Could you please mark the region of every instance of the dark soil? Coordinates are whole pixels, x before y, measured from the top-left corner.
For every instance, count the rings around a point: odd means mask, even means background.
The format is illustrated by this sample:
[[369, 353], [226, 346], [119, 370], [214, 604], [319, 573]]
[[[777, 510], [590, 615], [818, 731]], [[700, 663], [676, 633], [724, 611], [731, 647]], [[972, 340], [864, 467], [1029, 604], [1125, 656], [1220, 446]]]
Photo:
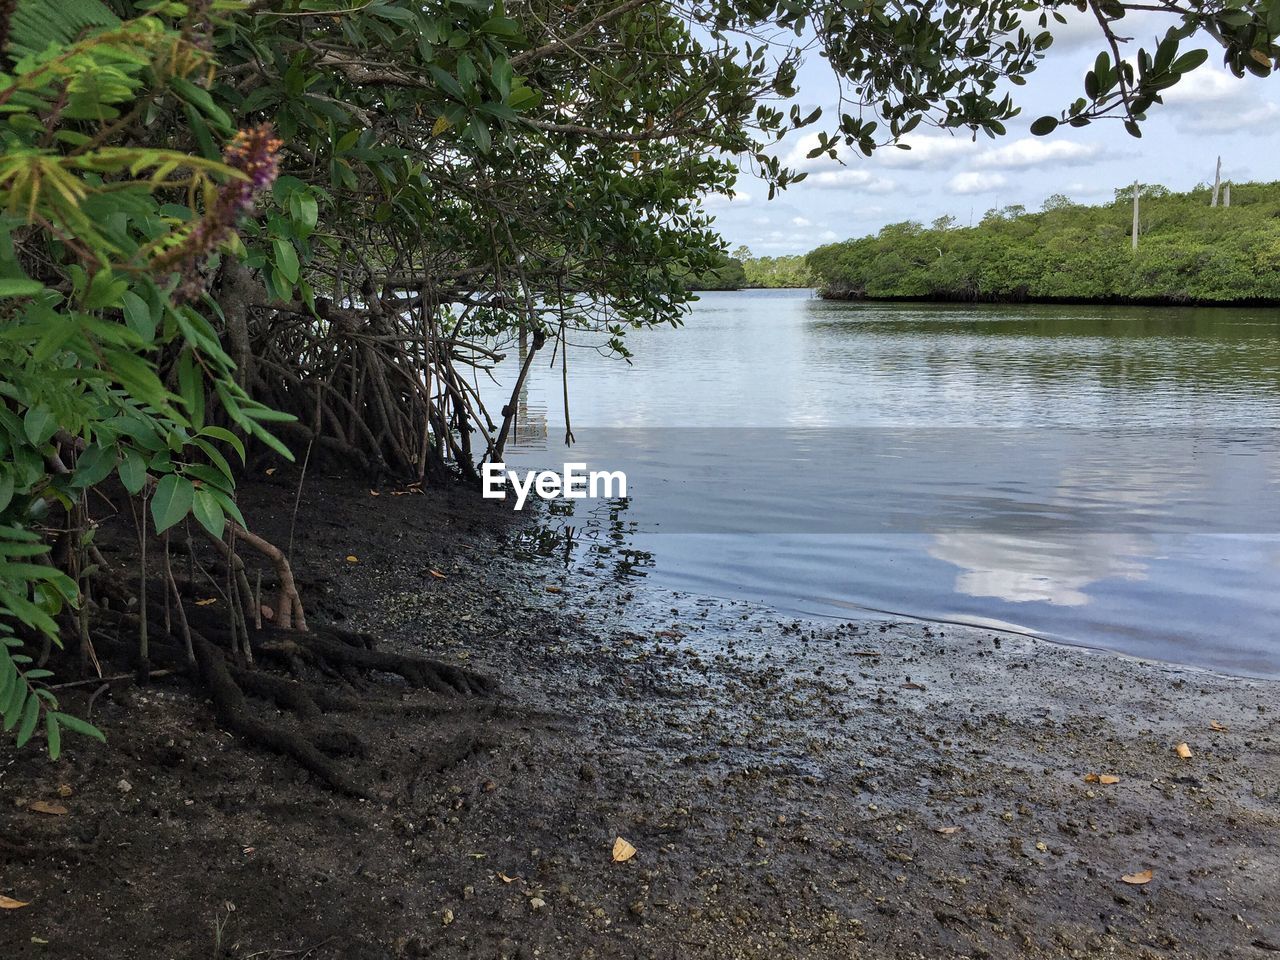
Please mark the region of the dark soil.
[[[298, 517], [294, 555], [311, 619], [374, 632], [385, 650], [430, 656], [495, 677], [502, 691], [490, 698], [424, 694], [387, 677], [376, 696], [398, 698], [406, 709], [322, 718], [370, 745], [349, 763], [374, 788], [372, 800], [340, 796], [285, 759], [245, 745], [217, 727], [209, 703], [174, 677], [100, 696], [93, 712], [109, 745], [75, 739], [60, 762], [0, 745], [0, 893], [31, 904], [0, 912], [0, 955], [7, 958], [547, 958], [1270, 957], [1280, 949], [1280, 687], [1267, 681], [1238, 679], [973, 630], [908, 623], [784, 621], [759, 608], [612, 582], [517, 554], [511, 516], [465, 493], [374, 497], [344, 480], [308, 480]], [[246, 513], [259, 532], [287, 544], [294, 487], [281, 476], [245, 488]], [[627, 863], [610, 860], [617, 836], [639, 850]], [[61, 816], [29, 810], [39, 799], [66, 806]], [[1119, 776], [1117, 784], [1085, 783], [1088, 773]], [[82, 712], [85, 696], [74, 691], [63, 702]], [[1145, 886], [1121, 880], [1151, 870]]]

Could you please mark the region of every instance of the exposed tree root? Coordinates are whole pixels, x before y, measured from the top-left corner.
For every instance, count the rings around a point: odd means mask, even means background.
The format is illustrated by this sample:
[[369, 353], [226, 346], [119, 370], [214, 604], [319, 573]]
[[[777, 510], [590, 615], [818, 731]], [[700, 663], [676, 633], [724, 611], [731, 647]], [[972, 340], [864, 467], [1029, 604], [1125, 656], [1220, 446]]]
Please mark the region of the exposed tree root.
[[[448, 695], [480, 696], [493, 692], [494, 683], [480, 674], [442, 662], [373, 649], [373, 640], [368, 635], [325, 626], [304, 632], [264, 624], [262, 629], [253, 631], [254, 648], [262, 654], [275, 657], [297, 670], [297, 664], [307, 664], [323, 671], [337, 669], [345, 677], [358, 677], [361, 671], [394, 674], [404, 679], [410, 686]], [[224, 624], [207, 620], [198, 626], [208, 638], [229, 647], [230, 635]]]
[[424, 700], [419, 698], [405, 700], [382, 697], [357, 697], [337, 691], [325, 684], [294, 680], [263, 671], [233, 669], [233, 676], [247, 695], [270, 701], [282, 708], [291, 710], [301, 719], [315, 719], [331, 713], [359, 714], [418, 715], [446, 714], [458, 708], [443, 700]]
[[[341, 670], [342, 682], [292, 679], [259, 667], [251, 668], [233, 654], [232, 632], [223, 616], [198, 607], [187, 609], [188, 632], [196, 663], [193, 671], [186, 658], [186, 639], [164, 629], [161, 605], [156, 601], [149, 612], [151, 661], [171, 666], [174, 673], [186, 673], [209, 693], [219, 725], [249, 742], [290, 758], [331, 788], [352, 796], [371, 797], [371, 787], [352, 772], [350, 762], [334, 759], [366, 756], [364, 741], [331, 721], [332, 715], [353, 714], [419, 715], [445, 712], [453, 708], [448, 701], [492, 692], [493, 684], [481, 675], [446, 664], [373, 649], [374, 640], [366, 634], [324, 627], [305, 632], [268, 625], [249, 633], [255, 652], [316, 676]], [[129, 640], [137, 631], [140, 621], [136, 613], [117, 609], [99, 609], [96, 641], [115, 659], [130, 663], [137, 658], [137, 646]], [[387, 688], [374, 674], [396, 674], [412, 687], [447, 697], [403, 700], [374, 691]], [[271, 703], [293, 715], [297, 723], [284, 722], [255, 706], [250, 698]]]
[[[329, 663], [400, 675], [412, 686], [423, 687], [440, 694], [484, 695], [492, 690], [490, 681], [478, 674], [445, 663], [374, 650], [344, 642], [327, 631], [302, 635], [300, 645], [304, 658], [318, 658]], [[286, 639], [284, 643], [299, 643], [296, 639]]]
[[265, 722], [256, 716], [232, 674], [223, 652], [197, 632], [193, 632], [193, 645], [202, 678], [208, 686], [219, 723], [225, 728], [255, 743], [291, 758], [333, 788], [348, 795], [363, 797], [370, 795], [367, 788], [359, 783], [308, 739], [281, 726]]
[[[341, 715], [420, 715], [447, 712], [465, 699], [490, 693], [495, 685], [483, 676], [450, 664], [377, 649], [371, 635], [325, 626], [308, 629], [295, 578], [285, 554], [265, 539], [228, 521], [228, 539], [207, 537], [217, 554], [201, 558], [188, 538], [187, 577], [179, 577], [165, 552], [159, 580], [147, 591], [134, 594], [131, 579], [99, 564], [89, 594], [94, 644], [121, 666], [162, 665], [169, 673], [187, 678], [210, 696], [219, 725], [249, 742], [290, 758], [325, 784], [347, 795], [370, 797], [372, 786], [350, 759], [369, 755], [365, 742], [338, 722]], [[259, 589], [253, 589], [239, 550], [246, 546], [271, 564], [277, 599], [274, 623], [264, 623], [257, 614]], [[225, 601], [214, 605], [192, 601], [208, 594], [210, 587]], [[410, 698], [400, 696], [406, 685], [422, 692]], [[286, 668], [287, 676], [267, 665]]]

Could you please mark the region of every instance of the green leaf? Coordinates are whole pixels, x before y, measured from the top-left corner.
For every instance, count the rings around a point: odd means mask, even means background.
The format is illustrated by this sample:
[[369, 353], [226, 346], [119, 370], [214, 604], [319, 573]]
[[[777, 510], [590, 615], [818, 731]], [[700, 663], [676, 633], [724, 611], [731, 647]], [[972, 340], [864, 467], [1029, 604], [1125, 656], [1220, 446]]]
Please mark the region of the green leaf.
[[33, 734], [39, 718], [39, 699], [31, 695], [26, 701], [16, 735], [16, 745], [19, 749], [24, 746]]
[[409, 22], [414, 20], [415, 16], [411, 11], [398, 7], [387, 5], [371, 5], [366, 8], [370, 14], [385, 19], [397, 22]]
[[29, 409], [24, 417], [24, 431], [27, 438], [33, 445], [40, 446], [47, 442], [58, 429], [57, 422], [52, 412], [47, 406], [41, 404]]
[[299, 263], [295, 249], [292, 243], [287, 240], [278, 238], [273, 241], [276, 267], [290, 284], [295, 284], [299, 277]]
[[71, 714], [59, 712], [54, 714], [59, 725], [69, 730], [92, 738], [104, 743], [106, 739], [102, 731], [95, 726]]
[[146, 463], [140, 454], [131, 448], [126, 450], [117, 471], [123, 485], [129, 493], [135, 495], [143, 489], [146, 477]]
[[85, 311], [93, 311], [120, 305], [122, 297], [128, 286], [128, 280], [124, 278], [116, 278], [112, 270], [105, 268], [95, 273], [85, 294], [82, 306]]
[[14, 667], [15, 677], [4, 712], [4, 728], [6, 732], [11, 731], [22, 714], [28, 695], [28, 691], [25, 683]]
[[1185, 73], [1198, 67], [1205, 63], [1209, 55], [1207, 50], [1198, 49], [1187, 52], [1175, 59], [1169, 68], [1172, 73]]
[[45, 716], [48, 752], [50, 759], [55, 760], [59, 758], [61, 750], [61, 739], [58, 719], [59, 715], [53, 711], [48, 711]]
[[31, 296], [36, 294], [44, 289], [44, 284], [35, 280], [23, 278], [0, 278], [0, 298]]
[[231, 445], [238, 455], [243, 463], [245, 459], [245, 450], [242, 442], [235, 434], [224, 428], [216, 426], [206, 426], [200, 431], [200, 435], [221, 441]]
[[126, 325], [139, 336], [149, 342], [154, 340], [157, 324], [154, 316], [150, 307], [142, 297], [132, 291], [126, 291], [122, 296], [122, 304]]
[[169, 81], [176, 93], [186, 101], [199, 109], [225, 133], [229, 133], [235, 128], [229, 116], [219, 107], [214, 102], [208, 91], [181, 77], [173, 77]]
[[1030, 126], [1030, 132], [1036, 136], [1044, 136], [1053, 132], [1059, 124], [1059, 120], [1051, 116], [1042, 116], [1033, 122]]
[[105, 447], [94, 444], [88, 447], [78, 456], [72, 486], [79, 488], [88, 488], [96, 485], [109, 475], [116, 463], [116, 451], [114, 446]]
[[460, 101], [465, 101], [465, 94], [457, 79], [440, 67], [431, 65], [428, 70], [435, 82], [451, 96]]
[[12, 468], [6, 463], [0, 463], [0, 514], [6, 509], [11, 501], [15, 490], [15, 480]]
[[482, 32], [512, 40], [520, 38], [519, 23], [511, 18], [495, 16], [484, 22], [480, 28]]
[[217, 499], [208, 491], [204, 489], [195, 490], [192, 513], [204, 528], [216, 538], [221, 539], [225, 529], [225, 515]]
[[289, 211], [299, 230], [300, 235], [309, 235], [314, 229], [318, 220], [318, 205], [315, 197], [303, 192], [294, 192], [289, 199]]
[[209, 488], [209, 492], [221, 506], [225, 514], [229, 516], [238, 524], [243, 527], [247, 528], [247, 524], [240, 510], [233, 500], [225, 493], [215, 488]]
[[170, 473], [161, 478], [151, 499], [151, 510], [156, 532], [160, 533], [169, 528], [187, 516], [192, 507], [194, 496], [194, 488], [190, 481], [176, 474]]

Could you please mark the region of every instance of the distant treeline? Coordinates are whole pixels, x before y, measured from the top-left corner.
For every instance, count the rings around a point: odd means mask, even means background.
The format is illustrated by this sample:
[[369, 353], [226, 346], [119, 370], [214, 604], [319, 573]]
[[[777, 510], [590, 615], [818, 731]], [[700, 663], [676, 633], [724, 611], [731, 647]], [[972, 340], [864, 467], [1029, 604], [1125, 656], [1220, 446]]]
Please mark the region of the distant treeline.
[[685, 282], [690, 290], [737, 290], [747, 288], [784, 288], [813, 286], [813, 282], [804, 255], [795, 255], [775, 257], [754, 257], [744, 245], [733, 252], [733, 256], [727, 256], [714, 268], [699, 274], [691, 274]]
[[1111, 204], [1083, 206], [1060, 194], [1050, 197], [1036, 214], [1018, 205], [989, 210], [978, 225], [961, 228], [952, 216], [939, 218], [928, 227], [913, 221], [888, 225], [874, 236], [821, 246], [804, 257], [815, 284], [825, 297], [841, 299], [930, 299], [960, 301], [1027, 301], [1036, 300], [1177, 303], [1280, 303], [1280, 182], [1231, 184], [1228, 206], [1211, 207], [1211, 188], [1203, 187], [1179, 194], [1155, 184], [1140, 186], [1138, 248], [1132, 251], [1133, 186], [1117, 190]]

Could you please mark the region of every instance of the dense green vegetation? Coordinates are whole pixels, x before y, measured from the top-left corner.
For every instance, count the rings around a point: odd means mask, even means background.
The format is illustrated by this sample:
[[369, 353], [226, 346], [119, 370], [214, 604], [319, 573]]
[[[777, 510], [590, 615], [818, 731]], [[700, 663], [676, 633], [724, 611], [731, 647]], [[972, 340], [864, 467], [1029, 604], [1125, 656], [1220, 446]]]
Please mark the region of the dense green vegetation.
[[714, 264], [708, 269], [695, 273], [688, 274], [685, 279], [685, 286], [690, 291], [727, 290], [739, 290], [748, 285], [744, 264], [739, 259], [731, 257], [726, 254], [722, 254], [715, 258]]
[[[56, 755], [62, 729], [96, 732], [60, 709], [49, 681], [52, 667], [101, 677], [106, 658], [147, 678], [154, 662], [203, 684], [226, 727], [287, 753], [337, 787], [357, 792], [307, 734], [286, 735], [246, 704], [241, 684], [260, 657], [264, 606], [295, 656], [336, 676], [372, 662], [310, 632], [285, 551], [258, 537], [236, 501], [236, 482], [252, 455], [336, 457], [377, 477], [412, 483], [474, 478], [477, 459], [500, 459], [517, 404], [486, 410], [474, 384], [517, 332], [534, 334], [512, 398], [540, 347], [567, 348], [572, 332], [591, 330], [624, 355], [627, 329], [680, 321], [689, 299], [685, 278], [725, 267], [723, 243], [698, 201], [731, 191], [740, 167], [751, 168], [774, 192], [801, 178], [776, 160], [776, 142], [790, 131], [822, 122], [815, 157], [848, 146], [867, 154], [925, 123], [999, 136], [1018, 109], [1005, 84], [1024, 84], [1049, 46], [1066, 2], [796, 4], [787, 0], [587, 0], [581, 3], [466, 0], [0, 0], [0, 714], [21, 745], [41, 735]], [[1170, 4], [1169, 30], [1130, 64], [1115, 55], [1126, 11], [1150, 4], [1097, 0], [1100, 54], [1079, 98], [1035, 129], [1120, 115], [1134, 132], [1160, 93], [1209, 58], [1194, 40], [1215, 44], [1235, 73], [1269, 73], [1280, 54], [1280, 1]], [[837, 117], [791, 107], [799, 61], [815, 40], [847, 93]], [[94, 542], [102, 516], [133, 517], [137, 559], [130, 568], [107, 565]], [[219, 595], [222, 625], [197, 628], [184, 612], [197, 591]], [[404, 659], [377, 667], [430, 686], [440, 679]], [[171, 540], [178, 540], [188, 565], [170, 564]]]
[[1113, 203], [1097, 206], [1078, 205], [1059, 195], [1048, 199], [1040, 212], [1030, 213], [1018, 206], [989, 210], [977, 226], [962, 229], [946, 216], [927, 228], [917, 222], [891, 223], [874, 236], [822, 246], [805, 258], [824, 295], [835, 298], [920, 298], [966, 301], [1079, 300], [1192, 303], [1280, 302], [1280, 182], [1232, 184], [1229, 207], [1211, 207], [1210, 187], [1177, 194], [1155, 184], [1141, 188], [1138, 248], [1132, 251], [1133, 187], [1116, 190]]
[[801, 255], [788, 255], [773, 257], [754, 257], [744, 246], [735, 251], [735, 257], [741, 260], [745, 271], [746, 286], [756, 288], [799, 288], [813, 285], [812, 277], [805, 257]]
[[750, 288], [799, 288], [812, 286], [812, 278], [804, 256], [754, 257], [746, 247], [739, 247], [732, 257], [723, 254], [711, 269], [687, 277], [686, 284], [689, 290], [738, 290]]

